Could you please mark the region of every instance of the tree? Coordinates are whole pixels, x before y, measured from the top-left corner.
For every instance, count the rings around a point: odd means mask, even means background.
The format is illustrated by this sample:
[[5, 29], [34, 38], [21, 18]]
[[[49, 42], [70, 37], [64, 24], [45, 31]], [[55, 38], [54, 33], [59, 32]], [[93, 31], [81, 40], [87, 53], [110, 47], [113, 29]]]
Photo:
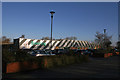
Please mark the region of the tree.
[[42, 37], [42, 40], [50, 40], [50, 38], [48, 37]]
[[19, 38], [25, 38], [25, 35], [23, 35]]
[[58, 40], [64, 40], [61, 38], [59, 39], [55, 39]]
[[0, 44], [2, 44], [2, 38], [0, 38]]
[[117, 47], [119, 50], [120, 52], [120, 41], [117, 42]]
[[77, 37], [73, 36], [69, 37], [67, 37], [64, 39], [71, 40], [77, 40]]
[[111, 40], [112, 36], [108, 36], [105, 32], [105, 34], [98, 32], [96, 32], [95, 38], [96, 36], [95, 42], [100, 45], [101, 48], [109, 48], [112, 43]]
[[3, 42], [1, 43], [10, 43], [11, 39], [6, 37], [7, 36], [3, 36], [1, 41]]

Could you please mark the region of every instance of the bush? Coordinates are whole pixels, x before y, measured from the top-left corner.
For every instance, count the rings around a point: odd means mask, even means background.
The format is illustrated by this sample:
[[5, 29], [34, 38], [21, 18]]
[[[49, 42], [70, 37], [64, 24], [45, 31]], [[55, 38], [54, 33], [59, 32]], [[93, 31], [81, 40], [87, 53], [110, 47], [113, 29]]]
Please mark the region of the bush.
[[95, 57], [104, 57], [104, 54], [108, 52], [106, 49], [99, 49], [95, 50], [95, 51], [93, 55]]
[[62, 66], [67, 65], [75, 63], [87, 62], [88, 60], [88, 56], [85, 55], [81, 56], [83, 55], [79, 56], [70, 56], [66, 55], [63, 55], [59, 56], [55, 56], [43, 57], [42, 59], [43, 65], [42, 63], [42, 68], [48, 68]]
[[89, 57], [88, 59], [89, 55], [85, 55], [87, 56], [83, 55], [83, 61], [88, 62], [89, 61]]
[[49, 68], [53, 67], [53, 63], [52, 58], [46, 57], [44, 59], [44, 68]]
[[15, 54], [5, 49], [3, 49], [2, 52], [2, 62], [8, 64], [6, 63], [15, 62]]
[[80, 63], [80, 56], [75, 56], [75, 61], [76, 63]]
[[28, 61], [32, 61], [30, 62], [35, 61], [39, 60], [34, 57], [28, 54], [24, 51], [18, 50], [14, 52], [10, 52], [9, 50], [3, 49], [2, 51], [2, 55], [3, 59], [2, 57], [4, 63], [5, 61], [6, 65], [8, 63], [15, 62], [19, 61], [18, 62]]
[[69, 50], [68, 53], [65, 54], [69, 56], [74, 55], [74, 51], [73, 50]]
[[39, 67], [44, 68], [48, 68], [60, 66], [63, 66], [75, 63], [80, 63], [86, 61], [88, 61], [88, 56], [84, 55], [85, 56], [81, 55], [74, 55], [72, 50], [71, 49], [70, 53], [61, 55], [50, 56], [42, 57], [35, 57], [28, 54], [27, 53], [27, 52], [20, 50], [14, 52], [10, 52], [7, 50], [3, 50], [3, 63], [7, 63], [5, 64], [9, 63], [14, 62], [21, 62], [28, 61], [32, 63], [33, 62], [35, 62], [39, 64]]
[[53, 59], [54, 63], [55, 61], [55, 66], [62, 66], [63, 65], [62, 58], [55, 57], [57, 58]]

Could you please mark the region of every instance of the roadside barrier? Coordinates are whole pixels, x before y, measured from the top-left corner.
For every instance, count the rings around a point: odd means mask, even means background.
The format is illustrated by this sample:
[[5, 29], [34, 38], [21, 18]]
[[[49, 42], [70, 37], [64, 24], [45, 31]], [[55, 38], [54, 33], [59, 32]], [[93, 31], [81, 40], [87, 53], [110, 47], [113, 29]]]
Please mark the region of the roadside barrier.
[[106, 52], [104, 55], [104, 58], [108, 58], [108, 54]]
[[13, 73], [22, 71], [31, 70], [39, 68], [38, 63], [33, 62], [29, 62], [26, 61], [22, 62], [15, 62], [7, 64], [6, 71], [6, 73]]
[[110, 53], [110, 56], [113, 56], [113, 53]]
[[111, 53], [107, 53], [108, 55], [109, 58], [111, 55]]
[[116, 52], [117, 55], [119, 55], [119, 52]]
[[105, 53], [104, 56], [104, 58], [109, 58], [107, 57], [113, 56], [113, 53]]

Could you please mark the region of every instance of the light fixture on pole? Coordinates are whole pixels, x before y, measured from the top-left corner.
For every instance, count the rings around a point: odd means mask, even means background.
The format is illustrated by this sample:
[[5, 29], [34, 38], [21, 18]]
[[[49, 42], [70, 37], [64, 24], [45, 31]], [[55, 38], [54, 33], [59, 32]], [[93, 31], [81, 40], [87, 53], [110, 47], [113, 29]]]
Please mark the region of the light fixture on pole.
[[104, 29], [104, 35], [106, 33], [106, 29]]
[[[104, 44], [105, 45], [106, 40], [105, 36], [106, 34], [106, 29], [104, 29]], [[104, 46], [104, 48], [106, 47]]]
[[51, 50], [52, 48], [52, 31], [53, 19], [53, 15], [55, 12], [54, 11], [50, 11], [51, 15]]

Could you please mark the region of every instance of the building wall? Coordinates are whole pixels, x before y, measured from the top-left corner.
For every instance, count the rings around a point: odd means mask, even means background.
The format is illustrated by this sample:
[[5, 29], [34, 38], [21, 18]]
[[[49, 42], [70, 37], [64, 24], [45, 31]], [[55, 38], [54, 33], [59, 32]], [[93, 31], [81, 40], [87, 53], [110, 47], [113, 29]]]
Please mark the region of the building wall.
[[2, 44], [2, 49], [9, 50], [13, 50], [14, 46], [13, 44]]

